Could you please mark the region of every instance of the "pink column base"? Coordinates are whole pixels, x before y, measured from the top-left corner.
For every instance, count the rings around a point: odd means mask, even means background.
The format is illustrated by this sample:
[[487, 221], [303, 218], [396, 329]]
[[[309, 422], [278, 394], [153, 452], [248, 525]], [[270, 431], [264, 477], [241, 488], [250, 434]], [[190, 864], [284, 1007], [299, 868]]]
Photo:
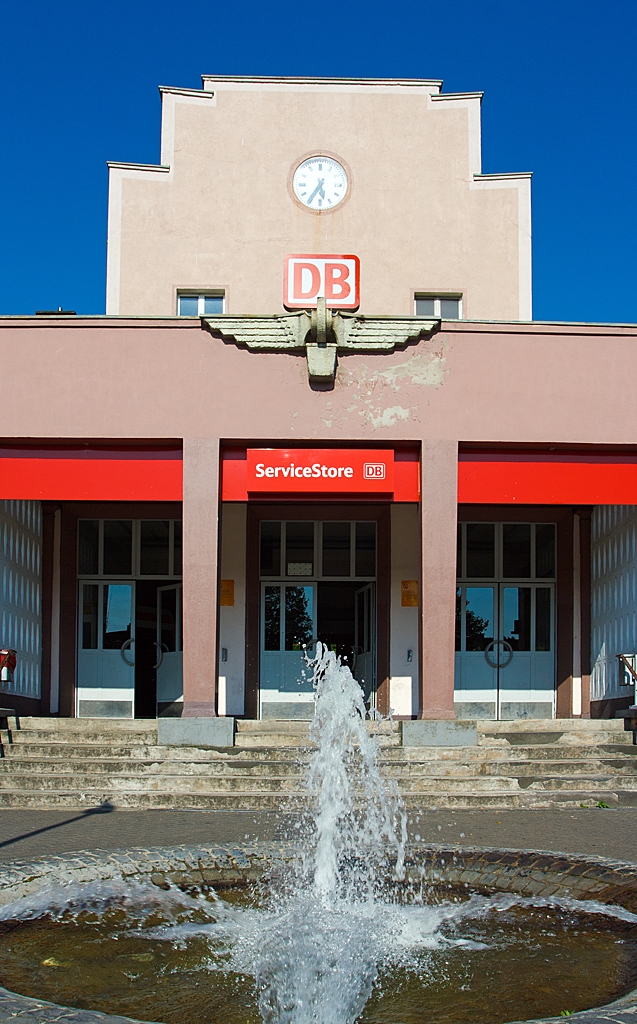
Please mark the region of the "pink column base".
[[181, 718], [204, 718], [217, 717], [215, 702], [207, 701], [184, 701]]

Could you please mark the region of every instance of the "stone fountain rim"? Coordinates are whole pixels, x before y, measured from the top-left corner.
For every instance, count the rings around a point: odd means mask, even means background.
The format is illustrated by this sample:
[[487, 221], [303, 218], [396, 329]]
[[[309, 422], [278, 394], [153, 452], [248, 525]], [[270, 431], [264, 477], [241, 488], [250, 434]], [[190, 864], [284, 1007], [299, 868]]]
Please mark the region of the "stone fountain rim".
[[[80, 851], [43, 858], [0, 864], [0, 906], [22, 896], [32, 895], [46, 884], [79, 883], [121, 877], [150, 876], [154, 883], [239, 882], [259, 878], [269, 866], [291, 860], [297, 847], [291, 842], [253, 842], [239, 844], [185, 845]], [[531, 895], [550, 895], [561, 889], [564, 895], [618, 904], [637, 913], [637, 863], [614, 860], [600, 856], [551, 851], [418, 843], [407, 846], [407, 868], [418, 869], [425, 857], [427, 879]], [[0, 1024], [18, 1019], [30, 1024], [150, 1024], [90, 1010], [78, 1010], [15, 993], [0, 987]], [[637, 1024], [637, 989], [608, 1005], [571, 1014], [574, 1024]], [[523, 1024], [539, 1024], [559, 1018], [540, 1018]]]

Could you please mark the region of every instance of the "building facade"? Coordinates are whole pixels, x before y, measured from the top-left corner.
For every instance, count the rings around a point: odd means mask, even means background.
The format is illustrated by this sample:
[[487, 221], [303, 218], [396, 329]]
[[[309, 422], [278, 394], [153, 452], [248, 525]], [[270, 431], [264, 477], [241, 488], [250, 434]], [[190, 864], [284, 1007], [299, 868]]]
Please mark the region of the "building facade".
[[542, 324], [531, 322], [530, 175], [481, 175], [479, 94], [443, 95], [440, 82], [204, 78], [202, 90], [163, 89], [161, 166], [110, 165], [107, 315], [0, 318], [0, 345], [12, 411], [0, 454], [2, 469], [3, 644], [19, 651], [16, 675], [1, 686], [20, 712], [86, 717], [225, 716], [284, 719], [311, 717], [313, 704], [304, 658], [321, 640], [347, 660], [371, 707], [406, 718], [542, 718], [615, 714], [632, 701], [629, 667], [634, 641], [634, 506], [637, 502], [637, 450], [630, 368], [637, 360], [634, 326]]

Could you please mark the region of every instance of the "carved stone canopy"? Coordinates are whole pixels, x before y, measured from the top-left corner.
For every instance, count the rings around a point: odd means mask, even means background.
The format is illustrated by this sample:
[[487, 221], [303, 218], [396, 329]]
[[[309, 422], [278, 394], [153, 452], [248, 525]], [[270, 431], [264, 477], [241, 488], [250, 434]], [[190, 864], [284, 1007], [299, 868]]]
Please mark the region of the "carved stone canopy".
[[269, 316], [232, 316], [224, 315], [202, 318], [212, 334], [245, 346], [250, 350], [285, 352], [305, 349], [310, 383], [332, 384], [335, 377], [337, 352], [350, 352], [363, 353], [390, 352], [408, 341], [430, 336], [439, 325], [439, 320], [414, 317], [391, 318], [387, 317], [368, 318], [354, 314], [347, 314], [328, 310], [324, 299], [319, 299], [318, 309], [308, 312]]

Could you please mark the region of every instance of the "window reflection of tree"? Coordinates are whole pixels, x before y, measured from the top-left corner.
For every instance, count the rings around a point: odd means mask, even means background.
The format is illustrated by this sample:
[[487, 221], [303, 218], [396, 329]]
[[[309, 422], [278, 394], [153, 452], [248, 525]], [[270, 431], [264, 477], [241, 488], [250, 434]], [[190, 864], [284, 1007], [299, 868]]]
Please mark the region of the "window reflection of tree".
[[265, 636], [264, 638], [266, 651], [278, 651], [280, 648], [280, 587], [277, 586], [265, 587]]
[[485, 636], [490, 624], [490, 619], [480, 617], [467, 606], [466, 613], [466, 651], [480, 651], [485, 649], [487, 643], [491, 642], [492, 636]]
[[312, 589], [301, 586], [287, 586], [285, 601], [285, 650], [300, 650], [304, 644], [309, 644], [313, 638], [313, 624], [310, 605]]

